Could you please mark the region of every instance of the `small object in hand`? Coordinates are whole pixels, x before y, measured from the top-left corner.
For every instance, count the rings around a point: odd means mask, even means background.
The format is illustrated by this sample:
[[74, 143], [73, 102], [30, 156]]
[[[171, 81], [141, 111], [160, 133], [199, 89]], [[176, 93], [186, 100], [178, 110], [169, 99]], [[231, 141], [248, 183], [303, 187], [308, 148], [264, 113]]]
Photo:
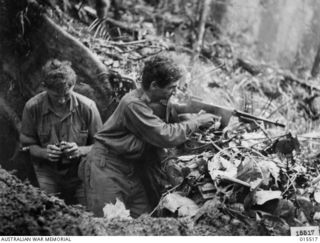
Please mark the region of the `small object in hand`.
[[62, 151], [66, 149], [68, 147], [68, 143], [66, 141], [62, 141], [59, 143], [59, 147], [60, 147]]
[[213, 120], [213, 124], [206, 130], [215, 130], [219, 129], [219, 128], [221, 125], [221, 117], [214, 117]]
[[65, 141], [61, 141], [60, 144], [61, 152], [62, 150], [63, 154], [61, 162], [62, 164], [66, 164], [70, 163], [70, 160], [74, 158], [72, 156], [67, 154], [66, 151], [69, 147], [70, 149], [70, 147], [69, 143]]
[[20, 150], [23, 152], [25, 152], [30, 150], [30, 147], [28, 146], [24, 146], [26, 147], [22, 147]]

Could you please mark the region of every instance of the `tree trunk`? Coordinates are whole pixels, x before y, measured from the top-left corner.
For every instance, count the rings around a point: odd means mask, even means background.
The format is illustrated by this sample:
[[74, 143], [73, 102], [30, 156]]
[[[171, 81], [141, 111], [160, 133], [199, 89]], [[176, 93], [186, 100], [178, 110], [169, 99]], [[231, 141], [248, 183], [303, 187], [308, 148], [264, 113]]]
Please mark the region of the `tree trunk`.
[[196, 55], [200, 55], [199, 54], [201, 51], [203, 44], [203, 40], [204, 38], [206, 21], [208, 17], [210, 9], [210, 7], [212, 0], [205, 0], [202, 6], [202, 9], [201, 16], [198, 29], [199, 29], [198, 34], [198, 40], [195, 47]]
[[[110, 102], [112, 88], [108, 79], [108, 71], [104, 64], [99, 60], [97, 56], [93, 53], [79, 41], [66, 32], [62, 29], [46, 16], [43, 16], [43, 25], [32, 34], [32, 42], [37, 49], [36, 53], [44, 53], [43, 50], [48, 54], [46, 59], [55, 58], [62, 60], [66, 60], [70, 61], [78, 76], [78, 80], [79, 80], [87, 84], [94, 89], [94, 97], [90, 97], [95, 99], [100, 110], [106, 110]], [[105, 118], [106, 118], [104, 114], [100, 114]]]
[[[82, 93], [95, 100], [101, 113], [103, 120], [106, 120], [111, 113], [109, 107], [111, 100], [112, 87], [109, 81], [109, 74], [108, 70], [98, 57], [79, 41], [56, 24], [45, 14], [41, 11], [41, 7], [33, 0], [29, 0], [27, 15], [24, 21], [25, 32], [18, 31], [11, 26], [1, 31], [0, 54], [3, 58], [0, 61], [0, 72], [6, 73], [15, 81], [14, 86], [18, 88], [18, 93], [24, 98], [18, 102], [22, 103], [38, 92], [41, 85], [41, 68], [49, 59], [53, 58], [70, 61], [77, 75], [78, 80], [78, 84], [83, 83], [87, 84]], [[15, 9], [16, 13], [10, 7], [11, 11], [5, 18], [12, 18], [13, 22], [12, 26], [19, 26], [20, 22], [15, 17], [21, 9]], [[19, 0], [3, 0], [7, 5], [14, 4]], [[21, 115], [22, 109], [16, 110], [18, 115]], [[20, 38], [18, 43], [16, 42], [17, 36]], [[23, 107], [24, 103], [17, 106]]]

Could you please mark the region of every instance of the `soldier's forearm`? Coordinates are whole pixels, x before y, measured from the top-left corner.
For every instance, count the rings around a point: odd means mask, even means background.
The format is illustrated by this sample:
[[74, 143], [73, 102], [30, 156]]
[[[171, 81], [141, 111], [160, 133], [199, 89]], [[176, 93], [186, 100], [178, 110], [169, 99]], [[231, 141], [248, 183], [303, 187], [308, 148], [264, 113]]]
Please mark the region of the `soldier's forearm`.
[[90, 146], [79, 146], [79, 148], [81, 156], [83, 156], [87, 155], [90, 151], [92, 147], [92, 145], [88, 145]]
[[29, 146], [30, 148], [30, 154], [35, 157], [43, 159], [48, 159], [47, 153], [47, 149], [45, 148], [43, 148], [38, 145], [31, 145]]

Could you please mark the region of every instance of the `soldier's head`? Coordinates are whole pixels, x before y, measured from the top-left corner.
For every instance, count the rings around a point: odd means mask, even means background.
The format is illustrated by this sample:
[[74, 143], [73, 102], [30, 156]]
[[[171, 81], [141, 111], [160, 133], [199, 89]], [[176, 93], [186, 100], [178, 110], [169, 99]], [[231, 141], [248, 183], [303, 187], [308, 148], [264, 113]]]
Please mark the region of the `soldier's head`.
[[66, 61], [60, 61], [56, 59], [48, 61], [44, 66], [42, 70], [43, 74], [43, 84], [46, 89], [51, 101], [58, 105], [63, 105], [70, 99], [70, 95], [75, 85], [76, 81], [76, 75], [74, 71], [71, 66], [71, 63]]
[[153, 100], [168, 99], [176, 90], [179, 81], [182, 76], [181, 70], [171, 57], [163, 55], [157, 55], [152, 57], [145, 62], [144, 68], [142, 72], [142, 85], [143, 89], [151, 94]]

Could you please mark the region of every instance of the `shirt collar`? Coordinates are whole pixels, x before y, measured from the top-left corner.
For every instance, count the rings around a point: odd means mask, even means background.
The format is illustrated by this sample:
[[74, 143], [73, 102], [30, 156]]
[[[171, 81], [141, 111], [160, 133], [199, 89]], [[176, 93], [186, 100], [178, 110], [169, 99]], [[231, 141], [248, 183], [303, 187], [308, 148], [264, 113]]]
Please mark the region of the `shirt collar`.
[[[43, 114], [44, 115], [48, 114], [49, 112], [53, 112], [54, 110], [51, 104], [50, 103], [49, 98], [47, 93], [46, 92], [42, 106]], [[73, 91], [71, 92], [70, 101], [70, 112], [74, 111], [79, 104], [78, 101], [75, 96]]]
[[144, 91], [143, 89], [141, 89], [137, 90], [137, 91], [140, 97], [140, 99], [148, 104], [152, 103], [151, 102], [151, 99], [149, 97]]

